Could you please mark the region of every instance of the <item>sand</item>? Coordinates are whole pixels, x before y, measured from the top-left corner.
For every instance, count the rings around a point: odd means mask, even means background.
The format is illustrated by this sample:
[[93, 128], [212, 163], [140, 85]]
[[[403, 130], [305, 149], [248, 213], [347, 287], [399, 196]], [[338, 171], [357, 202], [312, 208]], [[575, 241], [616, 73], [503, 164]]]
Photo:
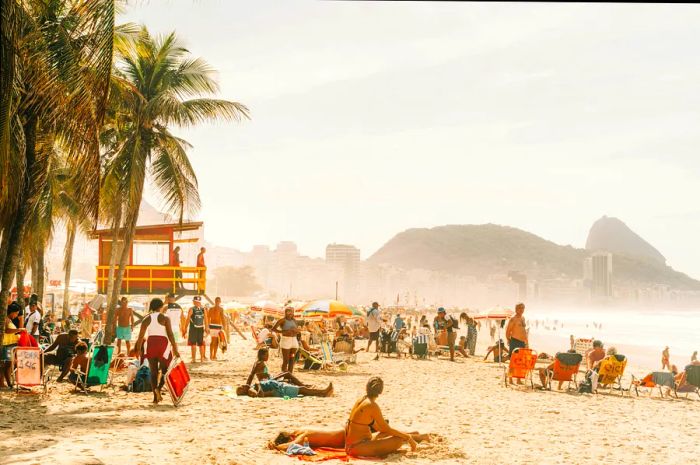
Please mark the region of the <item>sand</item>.
[[[161, 406], [150, 405], [151, 393], [137, 394], [109, 390], [88, 395], [72, 394], [68, 384], [52, 385], [48, 395], [0, 393], [0, 464], [294, 464], [300, 461], [266, 449], [265, 444], [281, 429], [310, 425], [326, 428], [341, 428], [354, 400], [364, 392], [364, 385], [371, 375], [383, 376], [386, 390], [378, 401], [393, 427], [435, 434], [433, 442], [420, 444], [416, 452], [401, 451], [378, 463], [425, 464], [498, 464], [679, 463], [694, 463], [700, 451], [697, 434], [700, 423], [700, 401], [623, 396], [618, 394], [580, 395], [571, 393], [535, 391], [503, 387], [502, 370], [497, 364], [471, 359], [452, 363], [445, 359], [421, 361], [391, 358], [373, 362], [371, 355], [360, 352], [357, 365], [351, 365], [348, 372], [298, 372], [302, 380], [321, 386], [333, 381], [336, 390], [332, 398], [274, 399], [239, 398], [221, 389], [244, 381], [256, 356], [251, 342], [236, 338], [224, 361], [191, 364], [192, 388], [182, 406], [174, 408], [167, 397]], [[279, 359], [273, 356], [268, 364], [273, 372], [279, 368]]]

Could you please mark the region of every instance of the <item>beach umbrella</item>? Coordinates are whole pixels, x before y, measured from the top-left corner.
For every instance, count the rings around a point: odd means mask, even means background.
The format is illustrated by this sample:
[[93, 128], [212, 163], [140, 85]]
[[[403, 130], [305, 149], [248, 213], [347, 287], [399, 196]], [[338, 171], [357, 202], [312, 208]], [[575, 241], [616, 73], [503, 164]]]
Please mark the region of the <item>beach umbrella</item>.
[[280, 318], [284, 316], [284, 311], [282, 307], [278, 304], [272, 301], [268, 300], [262, 300], [256, 302], [251, 306], [251, 310], [256, 311], [262, 312], [264, 315], [276, 317], [280, 317]]
[[316, 300], [305, 305], [301, 308], [303, 317], [308, 318], [320, 317], [325, 318], [333, 318], [339, 316], [353, 317], [353, 313], [350, 307], [347, 305], [335, 300]]
[[246, 311], [248, 308], [246, 305], [236, 301], [230, 301], [225, 304], [224, 307], [225, 312], [229, 314], [238, 313]]
[[367, 315], [364, 313], [356, 307], [352, 306], [349, 306], [349, 307], [352, 312], [352, 316], [354, 317], [358, 317], [363, 318]]
[[[502, 321], [508, 319], [512, 317], [514, 313], [512, 310], [506, 309], [495, 309], [487, 313], [473, 316], [472, 318], [476, 320]], [[501, 338], [501, 326], [502, 325], [498, 324], [498, 344], [500, 344]], [[499, 364], [501, 363], [500, 350], [499, 351]]]

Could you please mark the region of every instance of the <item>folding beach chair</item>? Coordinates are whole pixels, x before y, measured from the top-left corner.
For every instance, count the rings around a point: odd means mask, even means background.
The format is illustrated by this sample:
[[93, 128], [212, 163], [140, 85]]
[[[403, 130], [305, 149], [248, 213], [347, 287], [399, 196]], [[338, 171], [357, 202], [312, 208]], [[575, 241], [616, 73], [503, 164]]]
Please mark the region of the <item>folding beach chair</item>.
[[175, 358], [171, 362], [165, 376], [165, 383], [174, 405], [177, 406], [181, 403], [188, 389], [190, 381], [190, 376], [183, 361], [179, 358]]
[[14, 347], [11, 353], [11, 369], [14, 377], [16, 390], [19, 392], [20, 388], [30, 388], [36, 386], [42, 386], [45, 395], [48, 389], [48, 377], [44, 371], [45, 364], [43, 358], [43, 353], [41, 349], [37, 347]]
[[571, 383], [574, 383], [575, 388], [578, 388], [578, 384], [576, 379], [578, 374], [580, 363], [582, 362], [583, 356], [578, 353], [556, 353], [553, 367], [551, 371], [547, 370], [547, 386], [550, 391], [552, 388], [552, 381], [563, 382], [568, 382], [567, 389], [569, 388]]
[[427, 359], [429, 356], [429, 342], [430, 336], [426, 335], [418, 335], [413, 338], [413, 345], [412, 356], [413, 356], [419, 359]]
[[681, 386], [677, 389], [677, 393], [685, 393], [687, 398], [690, 393], [696, 393], [700, 399], [700, 365], [687, 365], [685, 371], [685, 384]]
[[[612, 391], [616, 384], [622, 395], [625, 395], [621, 383], [622, 378], [627, 362], [626, 356], [619, 354], [607, 356], [607, 357], [601, 361], [598, 372], [598, 386], [606, 386]], [[596, 394], [598, 390], [596, 387]]]
[[337, 354], [334, 354], [330, 341], [322, 341], [320, 344], [321, 352], [323, 359], [323, 363], [324, 367], [332, 367], [339, 364], [344, 363], [354, 363], [356, 358], [355, 354], [345, 354], [341, 355]]
[[654, 372], [641, 379], [637, 379], [633, 374], [629, 389], [631, 396], [632, 388], [634, 388], [636, 395], [639, 396], [639, 388], [647, 388], [650, 398], [654, 388], [658, 387], [660, 395], [663, 398], [664, 397], [662, 387], [667, 387], [671, 392], [672, 390], [677, 398], [675, 379], [673, 373], [667, 372]]
[[509, 365], [504, 372], [504, 383], [507, 388], [509, 384], [509, 378], [524, 379], [529, 379], [532, 388], [534, 389], [533, 373], [537, 359], [537, 352], [528, 348], [518, 348], [513, 351], [509, 361]]
[[114, 347], [101, 345], [93, 348], [90, 353], [87, 372], [83, 373], [80, 369], [71, 370], [77, 375], [75, 384], [75, 388], [86, 394], [87, 394], [90, 387], [100, 386], [100, 392], [104, 386], [111, 383], [111, 372], [110, 368]]
[[593, 348], [593, 339], [577, 338], [574, 343], [574, 349], [579, 355], [585, 356], [587, 352]]
[[297, 354], [299, 357], [304, 359], [304, 368], [302, 369], [309, 370], [313, 370], [320, 369], [324, 364], [323, 360], [320, 359], [314, 355], [302, 348], [298, 348]]

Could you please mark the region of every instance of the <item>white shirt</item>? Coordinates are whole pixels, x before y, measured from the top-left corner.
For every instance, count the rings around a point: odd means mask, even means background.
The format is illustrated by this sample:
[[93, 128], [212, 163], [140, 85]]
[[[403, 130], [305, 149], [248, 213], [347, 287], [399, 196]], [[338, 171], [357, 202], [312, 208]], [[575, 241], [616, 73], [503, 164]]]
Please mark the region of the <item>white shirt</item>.
[[381, 320], [380, 309], [370, 309], [368, 312], [368, 316], [367, 320], [368, 328], [369, 332], [376, 332], [380, 330], [382, 324]]
[[[28, 331], [32, 331], [33, 327], [35, 323], [38, 325], [41, 319], [41, 315], [39, 311], [35, 309], [35, 311], [29, 314], [25, 322], [25, 327]], [[37, 325], [37, 329], [31, 334], [35, 336], [39, 334], [39, 329]]]

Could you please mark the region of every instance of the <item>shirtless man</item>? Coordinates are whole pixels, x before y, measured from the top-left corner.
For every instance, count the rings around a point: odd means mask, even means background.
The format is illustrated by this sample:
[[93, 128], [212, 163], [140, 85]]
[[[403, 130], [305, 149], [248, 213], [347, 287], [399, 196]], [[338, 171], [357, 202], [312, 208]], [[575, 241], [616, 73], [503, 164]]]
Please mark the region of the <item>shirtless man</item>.
[[116, 311], [117, 315], [116, 324], [117, 354], [121, 353], [121, 342], [123, 339], [126, 343], [126, 350], [128, 354], [131, 349], [131, 344], [132, 332], [134, 325], [134, 317], [132, 309], [128, 305], [128, 301], [126, 297], [122, 297], [120, 300], [119, 306]]
[[[505, 336], [509, 346], [509, 356], [512, 357], [513, 351], [518, 348], [526, 348], [528, 345], [528, 338], [525, 319], [522, 317], [526, 306], [522, 303], [518, 303], [515, 308], [515, 315], [511, 317], [506, 328]], [[518, 384], [522, 384], [522, 380], [518, 378]], [[510, 381], [512, 385], [512, 377]]]
[[210, 360], [216, 360], [217, 353], [220, 342], [221, 342], [222, 346], [227, 343], [227, 337], [229, 333], [228, 320], [224, 314], [224, 310], [221, 306], [221, 297], [215, 297], [215, 306], [208, 310], [209, 327], [211, 339], [210, 348]]
[[605, 358], [606, 354], [603, 344], [600, 340], [593, 340], [593, 348], [586, 352], [586, 363], [589, 370], [593, 369], [594, 365], [601, 360]]

